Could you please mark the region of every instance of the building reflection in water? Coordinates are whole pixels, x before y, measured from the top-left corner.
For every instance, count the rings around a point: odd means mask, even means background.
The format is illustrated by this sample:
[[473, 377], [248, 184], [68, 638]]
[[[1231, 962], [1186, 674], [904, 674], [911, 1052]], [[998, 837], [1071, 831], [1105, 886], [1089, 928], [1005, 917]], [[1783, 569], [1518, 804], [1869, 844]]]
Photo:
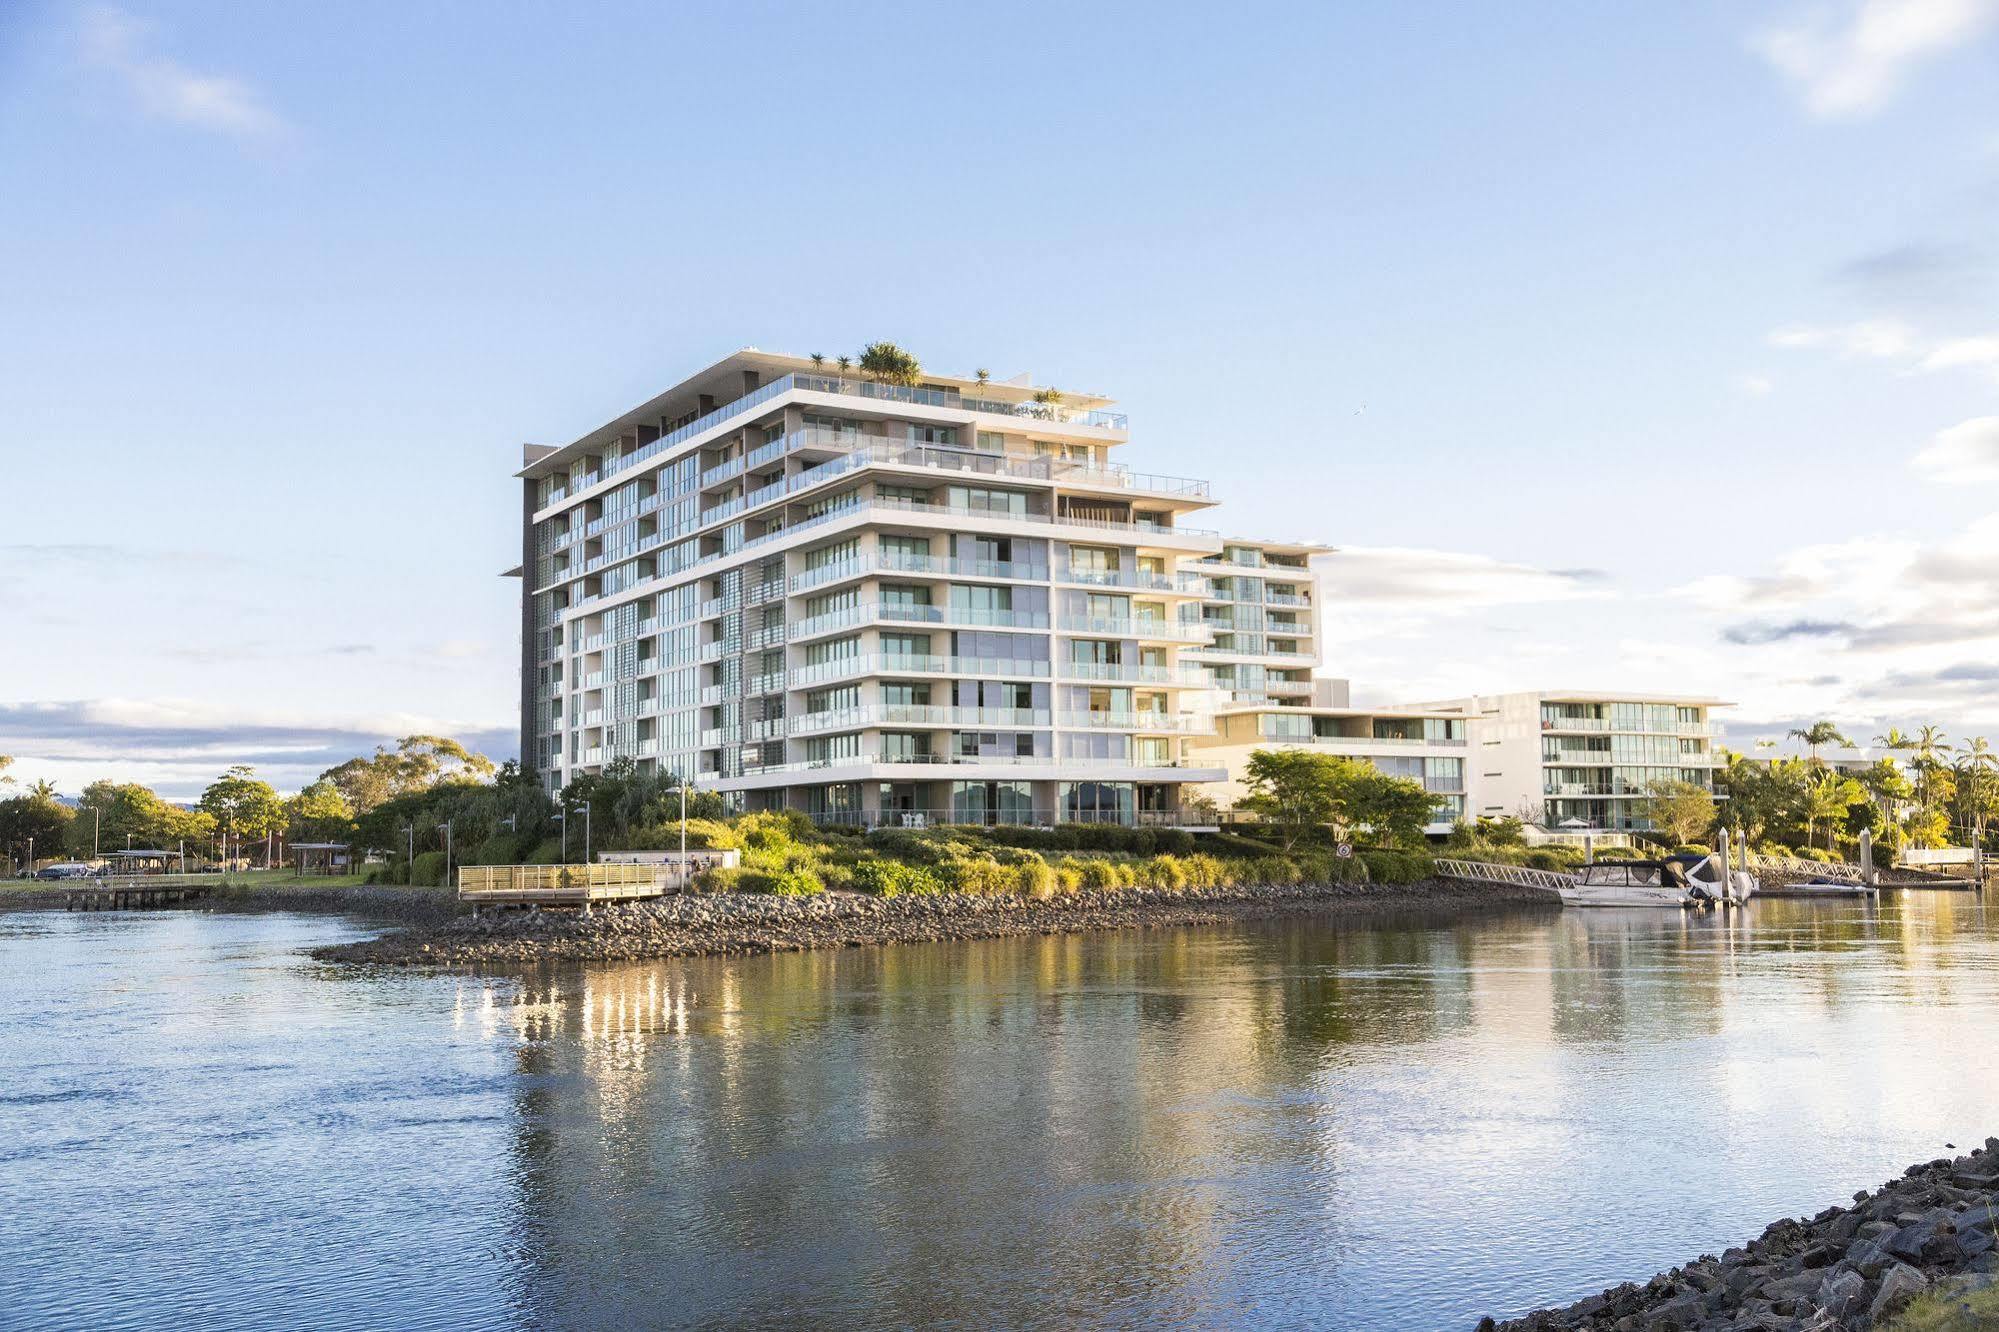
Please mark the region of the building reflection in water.
[[1849, 1194], [1949, 1123], [1993, 1102], [1999, 1077], [1989, 1056], [1939, 1077], [1939, 1053], [1961, 1043], [1965, 1006], [1993, 1002], [1997, 964], [1983, 904], [1970, 898], [1857, 904], [1760, 902], [1738, 916], [1614, 911], [1259, 924], [555, 969], [459, 980], [452, 1019], [514, 1046], [520, 1082], [511, 1168], [520, 1202], [516, 1299], [538, 1319], [595, 1326], [665, 1321], [963, 1323], [1355, 1319], [1415, 1280], [1441, 1323], [1542, 1286], [1550, 1298], [1674, 1261], [1789, 1211]]

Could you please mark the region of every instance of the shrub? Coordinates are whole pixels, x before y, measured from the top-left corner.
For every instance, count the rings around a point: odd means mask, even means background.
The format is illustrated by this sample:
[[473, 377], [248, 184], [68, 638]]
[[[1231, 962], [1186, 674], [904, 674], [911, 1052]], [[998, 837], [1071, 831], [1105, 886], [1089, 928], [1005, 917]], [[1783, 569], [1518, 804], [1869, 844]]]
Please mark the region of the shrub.
[[1709, 855], [1713, 853], [1713, 848], [1698, 844], [1689, 843], [1676, 846], [1672, 849], [1674, 854], [1686, 854]]
[[1434, 857], [1427, 851], [1380, 848], [1361, 848], [1355, 854], [1365, 866], [1371, 879], [1381, 884], [1410, 884], [1432, 877], [1434, 873]]
[[1171, 855], [1159, 855], [1145, 862], [1141, 874], [1147, 886], [1176, 891], [1184, 889], [1187, 885], [1187, 874], [1180, 861]]
[[790, 896], [808, 896], [823, 893], [826, 887], [818, 874], [809, 869], [792, 867], [772, 876], [769, 891], [777, 895]]
[[1017, 878], [1017, 891], [1029, 898], [1044, 900], [1054, 895], [1057, 885], [1056, 875], [1049, 865], [1037, 855], [1032, 861], [1023, 862], [1013, 867]]
[[954, 891], [969, 895], [993, 895], [1010, 893], [1018, 888], [1019, 878], [1015, 867], [1002, 865], [989, 857], [955, 859], [939, 864], [936, 873]]
[[445, 884], [446, 856], [443, 851], [427, 851], [417, 854], [412, 865], [412, 883], [417, 886], [436, 887]]
[[1117, 871], [1110, 861], [1095, 858], [1070, 861], [1078, 876], [1079, 889], [1093, 891], [1106, 891], [1116, 889], [1119, 885]]

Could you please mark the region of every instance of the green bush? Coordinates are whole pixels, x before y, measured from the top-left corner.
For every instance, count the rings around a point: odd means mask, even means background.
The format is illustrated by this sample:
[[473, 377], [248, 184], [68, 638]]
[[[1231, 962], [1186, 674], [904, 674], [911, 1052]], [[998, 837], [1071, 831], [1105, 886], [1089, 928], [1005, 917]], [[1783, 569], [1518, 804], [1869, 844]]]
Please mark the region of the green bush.
[[1685, 854], [1708, 855], [1714, 853], [1711, 847], [1698, 844], [1689, 843], [1676, 846], [1672, 849], [1674, 854]]
[[1381, 848], [1360, 848], [1356, 853], [1374, 882], [1384, 884], [1412, 884], [1434, 876], [1434, 857], [1427, 851]]
[[790, 896], [808, 896], [825, 892], [825, 885], [817, 873], [805, 868], [789, 868], [771, 877], [769, 891], [777, 895]]
[[412, 881], [415, 886], [436, 887], [445, 884], [446, 856], [443, 851], [426, 851], [416, 855], [412, 868]]

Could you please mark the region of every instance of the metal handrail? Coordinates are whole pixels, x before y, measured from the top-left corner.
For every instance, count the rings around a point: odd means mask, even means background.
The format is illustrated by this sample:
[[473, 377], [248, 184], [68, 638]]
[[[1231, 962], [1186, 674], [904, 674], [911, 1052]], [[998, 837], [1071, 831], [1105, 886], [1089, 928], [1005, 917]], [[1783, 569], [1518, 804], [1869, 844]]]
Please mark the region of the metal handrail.
[[1555, 891], [1574, 887], [1577, 881], [1574, 875], [1522, 866], [1439, 857], [1435, 862], [1436, 873], [1441, 877], [1473, 882], [1491, 883]]

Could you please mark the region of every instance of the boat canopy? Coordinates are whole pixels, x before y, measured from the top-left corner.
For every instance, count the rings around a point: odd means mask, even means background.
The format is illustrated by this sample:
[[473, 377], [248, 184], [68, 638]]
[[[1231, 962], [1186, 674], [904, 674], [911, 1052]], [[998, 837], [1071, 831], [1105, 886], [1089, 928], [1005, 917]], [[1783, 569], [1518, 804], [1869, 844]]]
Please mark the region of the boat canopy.
[[1601, 861], [1585, 866], [1579, 882], [1586, 886], [1621, 886], [1686, 887], [1687, 881], [1685, 867], [1676, 860], [1631, 860], [1627, 861]]

